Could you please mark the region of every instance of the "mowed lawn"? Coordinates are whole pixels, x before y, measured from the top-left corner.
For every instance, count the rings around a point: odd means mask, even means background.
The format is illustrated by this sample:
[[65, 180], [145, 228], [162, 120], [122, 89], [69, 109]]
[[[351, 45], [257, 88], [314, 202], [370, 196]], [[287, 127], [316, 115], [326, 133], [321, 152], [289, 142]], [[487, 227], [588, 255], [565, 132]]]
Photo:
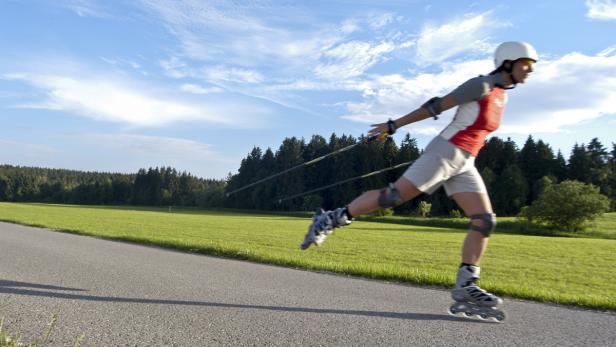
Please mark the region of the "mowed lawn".
[[[169, 212], [163, 209], [142, 209], [32, 204], [0, 203], [0, 220], [119, 240], [126, 240], [202, 253], [308, 269], [321, 270], [411, 283], [452, 287], [459, 260], [460, 247], [465, 234], [465, 230], [360, 221], [354, 222], [351, 226], [335, 230], [322, 247], [300, 252], [299, 247], [310, 220], [306, 218], [224, 212], [192, 211]], [[616, 310], [616, 240], [583, 238], [548, 237], [499, 234], [498, 229], [492, 238], [482, 265], [482, 287], [505, 296], [576, 305], [594, 308]]]

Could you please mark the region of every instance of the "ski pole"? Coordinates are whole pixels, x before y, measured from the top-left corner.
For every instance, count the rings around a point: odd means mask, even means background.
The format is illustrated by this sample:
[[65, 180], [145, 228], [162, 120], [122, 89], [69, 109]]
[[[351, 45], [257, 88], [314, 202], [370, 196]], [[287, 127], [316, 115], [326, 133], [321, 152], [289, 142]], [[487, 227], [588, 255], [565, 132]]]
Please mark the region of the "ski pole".
[[382, 139], [388, 136], [386, 132], [382, 135], [375, 135], [368, 138], [365, 141], [356, 143], [345, 147], [341, 148], [329, 153], [306, 162], [302, 163], [270, 176], [264, 178], [234, 190], [230, 192], [226, 193], [226, 197], [254, 186], [272, 179], [305, 166], [311, 165], [320, 161], [328, 157], [333, 156], [338, 154], [349, 150], [361, 144], [370, 142], [377, 139]]
[[409, 165], [415, 161], [409, 161], [402, 163], [386, 168], [375, 171], [362, 175], [350, 178], [340, 181], [324, 186], [317, 188], [301, 193], [282, 198], [276, 200], [276, 202], [281, 203], [288, 200], [307, 195], [323, 190], [340, 185], [356, 180], [365, 178], [385, 172]]

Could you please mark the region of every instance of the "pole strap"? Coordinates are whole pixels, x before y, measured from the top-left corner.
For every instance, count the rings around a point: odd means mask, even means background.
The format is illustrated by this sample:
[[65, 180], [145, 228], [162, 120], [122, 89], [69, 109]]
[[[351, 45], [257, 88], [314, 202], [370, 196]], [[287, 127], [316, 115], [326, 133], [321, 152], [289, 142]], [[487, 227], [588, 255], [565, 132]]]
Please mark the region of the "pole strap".
[[360, 142], [341, 148], [329, 153], [306, 162], [302, 163], [270, 176], [264, 178], [234, 190], [225, 194], [226, 197], [254, 186], [295, 170], [299, 168], [314, 164], [324, 159], [341, 153], [349, 150], [361, 144], [370, 142], [381, 138], [380, 136], [377, 135], [369, 137], [364, 141]]
[[288, 200], [307, 195], [330, 188], [350, 182], [361, 179], [376, 175], [382, 173], [400, 168], [412, 164], [415, 160], [402, 163], [386, 168], [375, 171], [362, 175], [350, 178], [336, 182], [331, 184], [293, 195], [275, 200], [278, 204]]

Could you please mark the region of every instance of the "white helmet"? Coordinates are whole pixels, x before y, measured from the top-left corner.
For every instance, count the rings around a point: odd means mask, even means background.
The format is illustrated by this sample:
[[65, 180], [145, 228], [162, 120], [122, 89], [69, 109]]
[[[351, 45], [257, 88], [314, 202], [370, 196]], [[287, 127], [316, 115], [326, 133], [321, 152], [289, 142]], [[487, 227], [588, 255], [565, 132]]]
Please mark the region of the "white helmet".
[[499, 45], [496, 50], [494, 59], [495, 63], [495, 67], [498, 69], [506, 60], [513, 61], [518, 59], [525, 58], [530, 59], [536, 62], [538, 59], [538, 55], [535, 49], [529, 44], [525, 42], [519, 42], [514, 41], [510, 42], [505, 42]]

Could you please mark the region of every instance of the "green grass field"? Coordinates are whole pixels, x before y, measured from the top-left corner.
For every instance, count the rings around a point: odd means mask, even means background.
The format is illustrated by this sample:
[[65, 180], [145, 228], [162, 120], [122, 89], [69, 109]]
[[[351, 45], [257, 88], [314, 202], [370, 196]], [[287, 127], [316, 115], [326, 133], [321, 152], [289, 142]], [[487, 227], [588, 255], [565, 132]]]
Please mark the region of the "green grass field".
[[[497, 221], [499, 233], [525, 235], [550, 236], [596, 238], [612, 239], [616, 240], [616, 213], [608, 213], [587, 224], [585, 231], [569, 232], [538, 226], [528, 224], [524, 219], [516, 217], [505, 217], [499, 216]], [[425, 218], [414, 216], [409, 217], [405, 216], [388, 216], [386, 217], [363, 217], [362, 220], [411, 225], [418, 225], [444, 227], [458, 229], [466, 229], [468, 225], [468, 219], [464, 218], [453, 218], [437, 217]]]
[[[110, 239], [130, 241], [228, 257], [314, 270], [321, 270], [387, 280], [449, 287], [453, 284], [465, 231], [460, 229], [358, 221], [343, 229], [337, 229], [322, 247], [301, 252], [298, 247], [309, 223], [309, 219], [290, 216], [265, 215], [215, 211], [183, 211], [170, 213], [164, 209], [143, 209], [33, 204], [0, 203], [0, 220], [55, 229]], [[616, 310], [616, 240], [589, 238], [553, 237], [506, 234], [498, 234], [498, 227], [482, 264], [482, 287], [501, 295], [602, 309]], [[614, 223], [616, 216], [609, 215], [607, 223]]]

